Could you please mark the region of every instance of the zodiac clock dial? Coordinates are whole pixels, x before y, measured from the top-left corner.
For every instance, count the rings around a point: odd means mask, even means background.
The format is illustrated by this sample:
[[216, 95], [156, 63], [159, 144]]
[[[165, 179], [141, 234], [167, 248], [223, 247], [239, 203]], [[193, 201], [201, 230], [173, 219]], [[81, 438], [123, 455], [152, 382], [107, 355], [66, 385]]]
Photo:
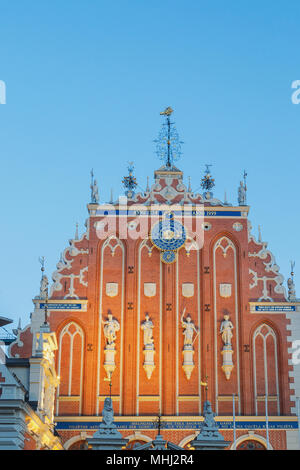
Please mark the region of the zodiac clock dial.
[[176, 260], [177, 256], [177, 252], [184, 244], [186, 240], [186, 233], [185, 229], [182, 224], [175, 220], [173, 214], [168, 214], [163, 220], [156, 223], [153, 227], [151, 231], [150, 237], [152, 242], [161, 252], [161, 260], [165, 263], [172, 263]]

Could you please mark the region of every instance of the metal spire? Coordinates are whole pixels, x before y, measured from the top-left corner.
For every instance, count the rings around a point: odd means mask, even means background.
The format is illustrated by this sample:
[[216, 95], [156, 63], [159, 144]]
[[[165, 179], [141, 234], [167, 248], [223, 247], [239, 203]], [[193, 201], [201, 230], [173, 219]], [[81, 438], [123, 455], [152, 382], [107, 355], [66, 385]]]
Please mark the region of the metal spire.
[[157, 139], [153, 141], [156, 143], [156, 153], [159, 158], [165, 162], [165, 166], [170, 170], [173, 165], [174, 161], [176, 161], [182, 156], [181, 149], [181, 145], [183, 142], [179, 140], [179, 136], [175, 127], [174, 122], [170, 122], [170, 117], [174, 110], [170, 107], [168, 107], [159, 114], [165, 116], [166, 119], [162, 126], [161, 130]]

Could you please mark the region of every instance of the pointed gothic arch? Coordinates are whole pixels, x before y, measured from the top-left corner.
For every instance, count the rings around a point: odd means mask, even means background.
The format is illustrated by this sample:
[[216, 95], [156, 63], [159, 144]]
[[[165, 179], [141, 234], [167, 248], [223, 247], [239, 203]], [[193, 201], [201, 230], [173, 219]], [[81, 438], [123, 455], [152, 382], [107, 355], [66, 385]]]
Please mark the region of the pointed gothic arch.
[[75, 321], [71, 319], [61, 330], [59, 336], [58, 372], [59, 377], [61, 377], [61, 385], [58, 386], [57, 393], [57, 407], [56, 405], [57, 414], [59, 414], [59, 405], [60, 401], [74, 401], [79, 402], [79, 414], [81, 414], [82, 408], [83, 378], [84, 354], [84, 340], [85, 336], [82, 327]]
[[271, 402], [276, 403], [276, 413], [280, 416], [280, 392], [279, 371], [278, 336], [272, 325], [267, 322], [261, 322], [256, 328], [252, 335], [253, 367], [253, 377], [254, 395], [255, 413], [256, 415], [265, 414], [265, 397], [267, 396], [268, 408]]

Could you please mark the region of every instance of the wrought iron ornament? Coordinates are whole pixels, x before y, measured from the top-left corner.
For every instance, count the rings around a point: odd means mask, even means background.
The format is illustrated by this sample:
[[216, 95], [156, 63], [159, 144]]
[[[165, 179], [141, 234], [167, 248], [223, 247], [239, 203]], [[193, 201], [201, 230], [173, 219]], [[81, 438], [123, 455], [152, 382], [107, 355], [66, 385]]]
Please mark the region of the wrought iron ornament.
[[134, 194], [134, 191], [137, 185], [137, 183], [136, 179], [133, 175], [134, 168], [133, 163], [134, 162], [129, 162], [128, 171], [128, 176], [125, 176], [123, 179], [122, 183], [127, 191], [124, 193], [130, 197]]
[[206, 167], [205, 174], [201, 181], [201, 186], [204, 191], [210, 191], [215, 185], [215, 181], [211, 176], [209, 167], [213, 165], [207, 165], [206, 163]]
[[173, 163], [179, 159], [182, 154], [181, 150], [181, 146], [183, 142], [179, 140], [179, 136], [175, 127], [174, 122], [170, 122], [170, 116], [174, 110], [170, 107], [169, 107], [159, 114], [165, 116], [166, 120], [163, 124], [159, 134], [158, 139], [154, 140], [156, 144], [156, 153], [160, 160], [165, 161], [165, 165], [169, 170], [173, 165]]
[[169, 264], [174, 262], [177, 257], [177, 251], [185, 244], [186, 238], [186, 233], [185, 229], [182, 224], [174, 219], [174, 215], [172, 213], [166, 214], [164, 219], [158, 222], [153, 226], [150, 237], [152, 242], [161, 252], [161, 260], [165, 263]]

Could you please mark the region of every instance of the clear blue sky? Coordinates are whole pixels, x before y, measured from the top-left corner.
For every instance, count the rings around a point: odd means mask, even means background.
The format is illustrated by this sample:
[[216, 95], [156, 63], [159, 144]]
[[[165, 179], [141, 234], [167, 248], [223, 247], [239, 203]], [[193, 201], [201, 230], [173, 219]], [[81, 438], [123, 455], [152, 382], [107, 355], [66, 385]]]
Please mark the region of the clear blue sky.
[[45, 256], [47, 273], [50, 279], [61, 253], [74, 235], [77, 220], [82, 234], [87, 216], [86, 205], [89, 201], [90, 170], [93, 166], [99, 185], [101, 201], [109, 201], [111, 186], [115, 196], [122, 194], [121, 179], [127, 172], [127, 161], [134, 161], [138, 182], [144, 189], [147, 175], [153, 178], [153, 171], [159, 167], [153, 142], [161, 125], [160, 111], [169, 105], [173, 107], [177, 128], [184, 143], [182, 160], [177, 165], [184, 171], [185, 181], [191, 174], [193, 190], [198, 188], [206, 163], [213, 164], [212, 171], [216, 181], [215, 196], [222, 198], [226, 189], [230, 203], [236, 203], [238, 185], [245, 167], [248, 173], [248, 200], [254, 233], [262, 225], [262, 234], [286, 279], [289, 273], [289, 259], [296, 260], [296, 282], [300, 297], [299, 204], [300, 105], [291, 104], [291, 82], [300, 78], [300, 1], [275, 0], [182, 1], [176, 0], [113, 0], [1, 0], [0, 5], [0, 80], [6, 81], [7, 103], [0, 106], [1, 197], [0, 202], [1, 226], [0, 314], [27, 323], [33, 307], [31, 299], [39, 292], [40, 270], [38, 256]]

